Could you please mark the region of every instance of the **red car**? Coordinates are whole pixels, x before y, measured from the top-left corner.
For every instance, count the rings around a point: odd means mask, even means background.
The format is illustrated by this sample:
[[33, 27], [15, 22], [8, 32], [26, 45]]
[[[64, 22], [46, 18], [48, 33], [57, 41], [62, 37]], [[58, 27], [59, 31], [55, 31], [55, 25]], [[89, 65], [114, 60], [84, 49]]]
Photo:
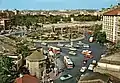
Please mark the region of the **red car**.
[[90, 54], [88, 54], [83, 57], [90, 59], [94, 57]]

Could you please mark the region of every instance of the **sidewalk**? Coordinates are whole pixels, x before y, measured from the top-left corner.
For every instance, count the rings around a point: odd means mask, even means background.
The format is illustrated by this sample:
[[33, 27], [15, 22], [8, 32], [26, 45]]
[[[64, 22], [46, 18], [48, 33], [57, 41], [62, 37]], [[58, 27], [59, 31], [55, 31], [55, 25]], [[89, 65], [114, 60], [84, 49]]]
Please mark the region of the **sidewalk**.
[[[62, 74], [62, 72], [58, 74], [58, 71], [55, 72], [57, 73], [53, 72], [53, 69], [49, 74], [45, 74], [44, 81], [44, 83], [53, 83], [48, 81], [50, 80], [54, 80], [53, 81], [59, 78]], [[56, 76], [56, 74], [57, 74], [57, 75]], [[42, 81], [43, 83], [43, 80]]]
[[56, 73], [52, 71], [49, 73], [50, 79], [54, 80], [59, 78], [62, 74], [62, 72], [58, 73], [58, 70], [56, 71], [57, 73]]

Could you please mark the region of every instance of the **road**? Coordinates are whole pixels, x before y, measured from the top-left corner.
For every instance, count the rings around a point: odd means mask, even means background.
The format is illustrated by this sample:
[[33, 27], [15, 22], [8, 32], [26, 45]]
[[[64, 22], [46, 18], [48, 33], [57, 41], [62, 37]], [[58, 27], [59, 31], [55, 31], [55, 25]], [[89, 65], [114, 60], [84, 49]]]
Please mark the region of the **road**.
[[[76, 56], [72, 56], [68, 54], [69, 49], [65, 47], [61, 47], [62, 51], [61, 56], [60, 54], [59, 60], [62, 62], [58, 62], [58, 65], [62, 65], [62, 68], [66, 68], [64, 70], [64, 72], [62, 72], [62, 75], [70, 73], [68, 74], [70, 74], [74, 77], [68, 80], [63, 81], [62, 82], [59, 78], [54, 81], [54, 83], [77, 83], [76, 78], [77, 77], [81, 75], [82, 74], [78, 71], [80, 70], [82, 66], [82, 62], [84, 58], [84, 57], [81, 53], [82, 50], [86, 48], [84, 48], [82, 47], [76, 50], [78, 51], [76, 51], [77, 55]], [[88, 67], [92, 60], [94, 59], [98, 61], [99, 61], [100, 57], [101, 54], [105, 52], [103, 51], [107, 48], [105, 46], [101, 46], [97, 43], [96, 42], [90, 43], [88, 42], [88, 38], [90, 37], [85, 38], [87, 39], [83, 39], [81, 40], [82, 42], [90, 45], [90, 48], [88, 48], [92, 51], [92, 55], [95, 57], [93, 59], [89, 59], [86, 66]], [[75, 66], [73, 69], [69, 70], [63, 65], [63, 56], [66, 56], [64, 55], [69, 55], [73, 62], [74, 62]], [[57, 43], [48, 43], [51, 45], [56, 46]], [[37, 46], [40, 46], [40, 43], [36, 43]], [[73, 43], [75, 44], [79, 41], [74, 41]], [[67, 44], [70, 42], [67, 42], [63, 44]], [[91, 72], [87, 70], [86, 72]], [[45, 49], [47, 49], [46, 47]]]

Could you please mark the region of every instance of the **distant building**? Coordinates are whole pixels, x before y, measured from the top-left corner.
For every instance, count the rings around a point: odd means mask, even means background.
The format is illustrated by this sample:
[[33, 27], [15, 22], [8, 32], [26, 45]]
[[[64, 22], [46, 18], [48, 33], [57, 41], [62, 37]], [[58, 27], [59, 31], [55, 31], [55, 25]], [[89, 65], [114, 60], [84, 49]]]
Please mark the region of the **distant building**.
[[103, 31], [107, 32], [106, 33], [107, 39], [108, 40], [114, 43], [118, 43], [116, 42], [119, 40], [120, 36], [120, 8], [119, 8], [112, 10], [108, 11], [103, 14]]
[[34, 51], [31, 55], [26, 58], [26, 65], [28, 69], [29, 70], [31, 75], [35, 75], [36, 77], [40, 79], [43, 75], [43, 72], [45, 68], [45, 56], [43, 54], [43, 50], [41, 49], [39, 50]]
[[17, 9], [13, 10], [13, 11], [16, 16], [19, 12], [19, 10], [15, 10]]
[[0, 25], [4, 27], [5, 30], [7, 30], [10, 23], [10, 19], [6, 18], [2, 18], [1, 20], [0, 18]]
[[74, 22], [74, 18], [71, 18], [71, 22]]
[[94, 73], [87, 73], [83, 76], [81, 76], [78, 82], [79, 83], [110, 83], [109, 75], [108, 77], [107, 75], [96, 72], [92, 72]]

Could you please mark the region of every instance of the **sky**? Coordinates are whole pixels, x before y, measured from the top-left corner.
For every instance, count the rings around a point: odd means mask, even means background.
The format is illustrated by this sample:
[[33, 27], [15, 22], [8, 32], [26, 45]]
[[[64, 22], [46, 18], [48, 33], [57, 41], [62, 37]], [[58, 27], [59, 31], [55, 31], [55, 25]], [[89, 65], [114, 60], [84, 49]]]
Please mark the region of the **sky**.
[[23, 9], [21, 10], [26, 9], [41, 9], [45, 10], [43, 9], [48, 10], [56, 10], [60, 9], [58, 10], [69, 9], [99, 9], [103, 8], [110, 7], [111, 4], [115, 5], [116, 3], [117, 5], [117, 1], [115, 0], [0, 0], [0, 9]]

